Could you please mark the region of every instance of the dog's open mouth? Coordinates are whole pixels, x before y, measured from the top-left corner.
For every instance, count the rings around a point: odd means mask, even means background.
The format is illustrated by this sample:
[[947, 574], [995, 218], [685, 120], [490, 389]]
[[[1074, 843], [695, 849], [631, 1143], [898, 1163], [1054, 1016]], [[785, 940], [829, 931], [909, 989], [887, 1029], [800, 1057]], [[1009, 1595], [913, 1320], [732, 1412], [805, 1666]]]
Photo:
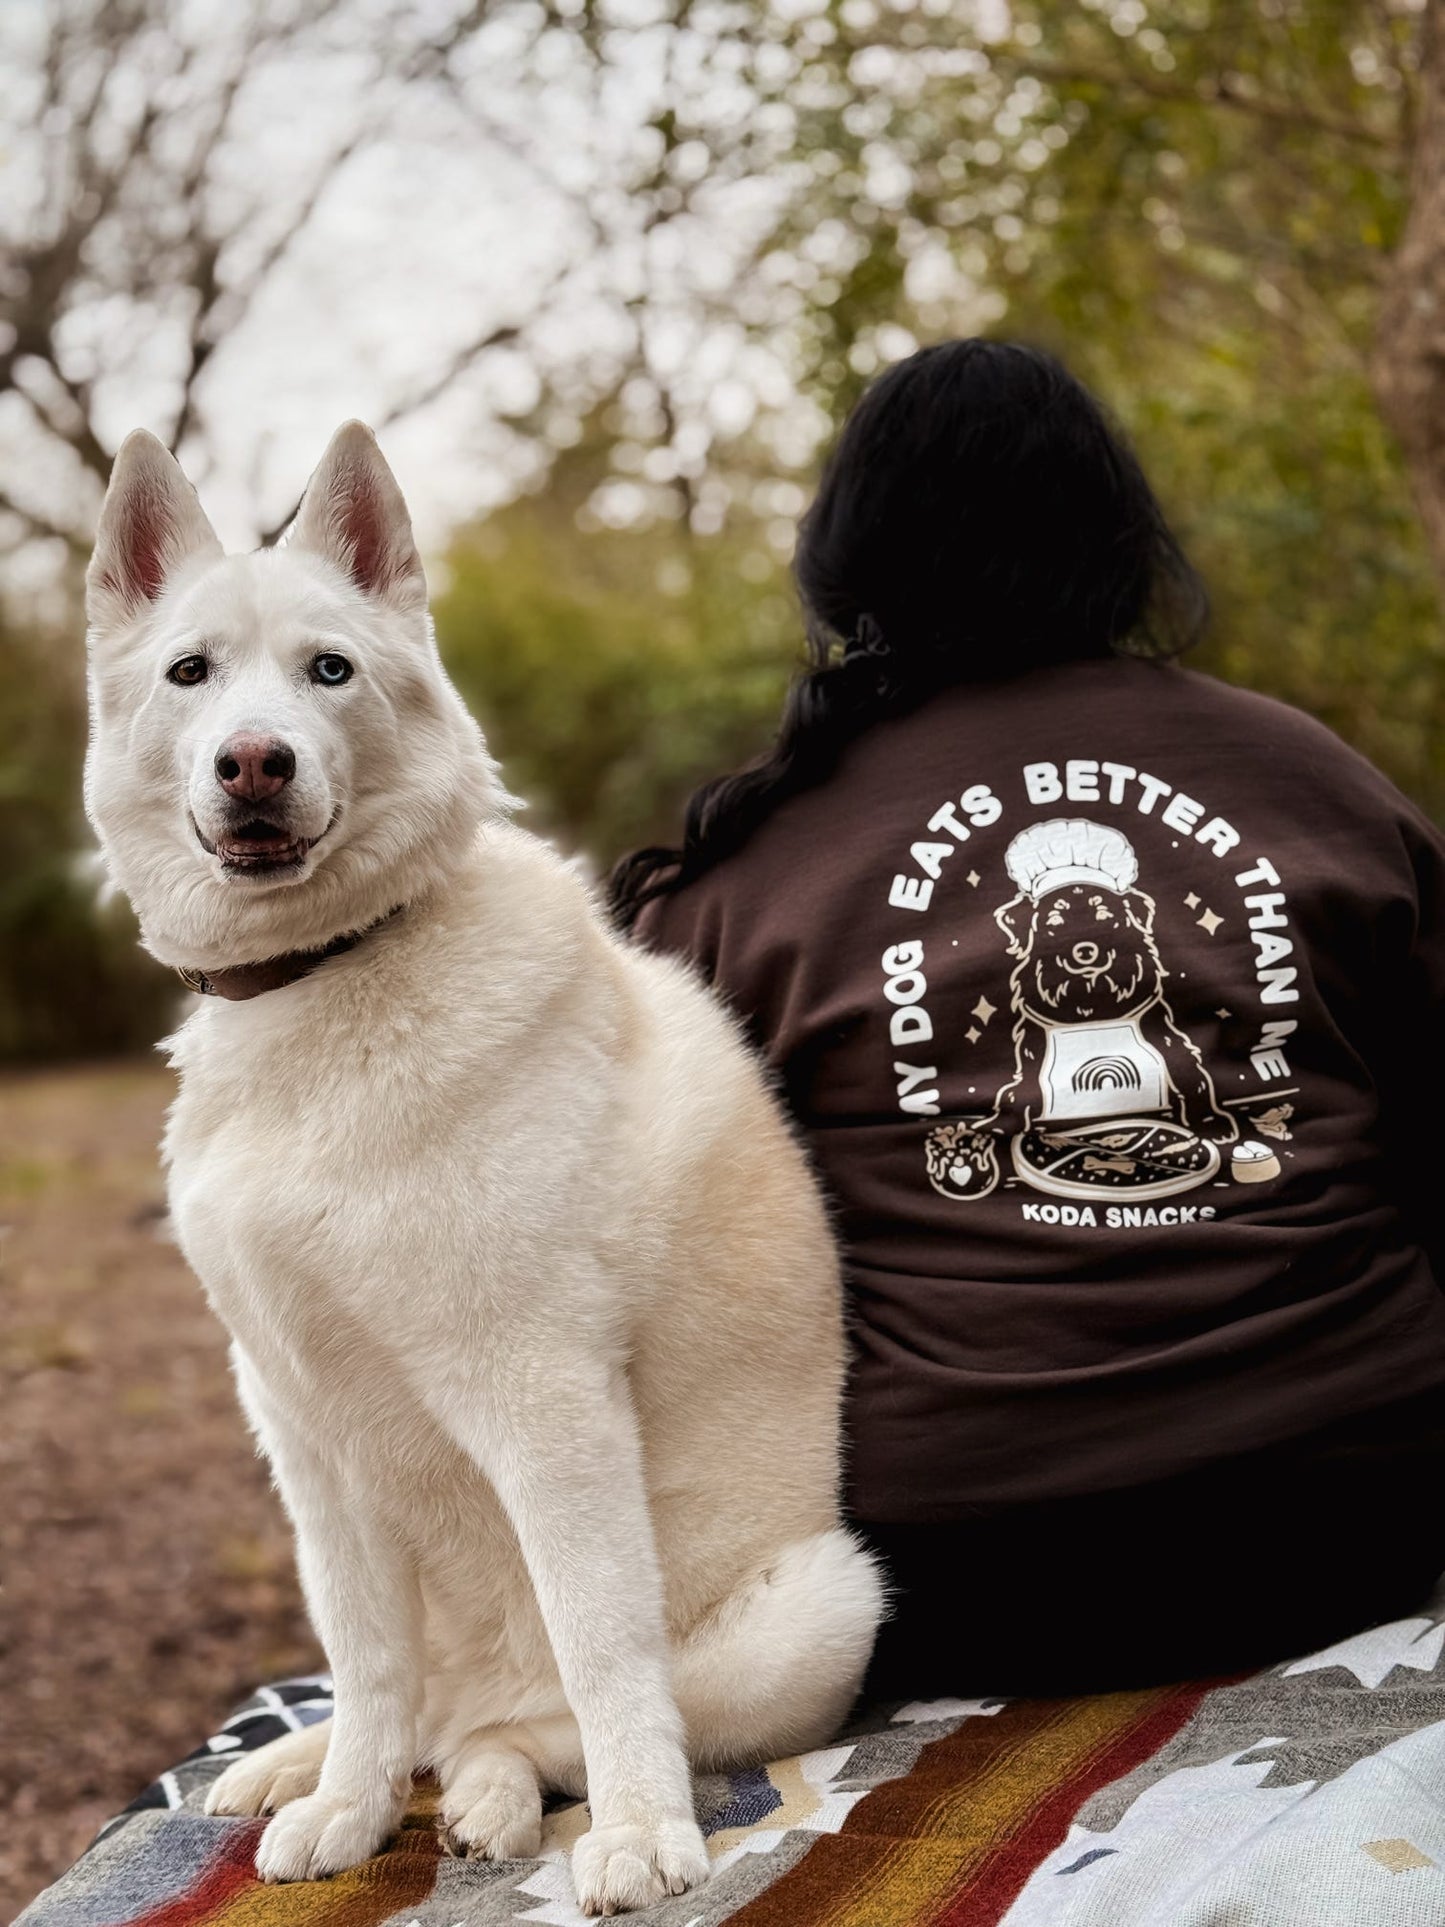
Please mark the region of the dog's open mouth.
[[312, 839], [293, 836], [281, 826], [256, 818], [245, 821], [213, 842], [195, 825], [197, 838], [205, 850], [218, 858], [225, 870], [253, 874], [272, 873], [301, 865], [312, 847]]

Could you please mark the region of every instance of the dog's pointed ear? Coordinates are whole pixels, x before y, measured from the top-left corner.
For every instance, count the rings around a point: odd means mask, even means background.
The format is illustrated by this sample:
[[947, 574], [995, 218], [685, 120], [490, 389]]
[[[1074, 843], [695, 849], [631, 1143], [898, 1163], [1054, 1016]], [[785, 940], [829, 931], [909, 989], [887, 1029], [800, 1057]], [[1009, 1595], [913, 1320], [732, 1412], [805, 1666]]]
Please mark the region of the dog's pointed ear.
[[127, 626], [161, 594], [167, 580], [181, 564], [199, 555], [219, 559], [224, 552], [193, 488], [173, 456], [153, 434], [138, 429], [126, 437], [114, 461], [86, 579], [87, 619], [92, 632], [103, 634]]
[[995, 911], [995, 921], [1008, 940], [1007, 955], [1022, 958], [1027, 954], [1031, 937], [1034, 906], [1032, 900], [1021, 893]]
[[425, 579], [403, 496], [370, 428], [354, 419], [337, 430], [307, 486], [289, 543], [324, 556], [349, 577], [362, 592], [405, 612], [426, 606]]

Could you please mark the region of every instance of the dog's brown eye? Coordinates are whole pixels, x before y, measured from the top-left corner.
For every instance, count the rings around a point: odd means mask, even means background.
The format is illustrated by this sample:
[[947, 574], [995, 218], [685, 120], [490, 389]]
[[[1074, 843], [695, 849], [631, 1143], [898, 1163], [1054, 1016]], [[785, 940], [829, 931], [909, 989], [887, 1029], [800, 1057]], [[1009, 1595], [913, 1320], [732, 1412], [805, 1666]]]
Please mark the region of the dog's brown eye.
[[180, 659], [171, 665], [167, 672], [167, 677], [172, 683], [183, 686], [193, 686], [206, 680], [209, 672], [209, 666], [205, 657], [198, 655], [192, 655]]

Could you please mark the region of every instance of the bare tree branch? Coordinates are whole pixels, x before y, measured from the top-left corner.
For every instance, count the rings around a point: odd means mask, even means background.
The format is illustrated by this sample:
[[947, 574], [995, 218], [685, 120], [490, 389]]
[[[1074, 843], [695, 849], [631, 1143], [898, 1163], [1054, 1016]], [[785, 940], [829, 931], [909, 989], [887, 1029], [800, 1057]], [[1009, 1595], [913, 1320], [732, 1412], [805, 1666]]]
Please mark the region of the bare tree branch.
[[195, 297], [188, 343], [187, 365], [181, 376], [181, 396], [169, 441], [173, 449], [178, 447], [191, 425], [197, 383], [216, 344], [210, 328], [220, 294], [218, 268], [223, 245], [207, 231], [203, 193], [206, 177], [215, 154], [230, 125], [235, 103], [259, 41], [259, 28], [254, 24], [221, 87], [211, 122], [198, 141], [191, 162], [179, 184], [180, 198], [194, 213], [188, 238], [192, 254], [192, 285]]
[[[214, 322], [217, 329], [234, 332], [268, 282], [272, 274], [310, 222], [322, 198], [345, 163], [373, 137], [369, 129], [358, 127], [346, 140], [334, 148], [316, 174], [309, 189], [277, 235], [273, 237], [244, 283], [223, 286], [217, 281], [213, 302], [203, 316], [198, 309], [198, 321]], [[185, 407], [173, 433], [172, 446], [178, 443], [189, 418], [189, 409]], [[204, 360], [215, 343], [208, 344]], [[190, 388], [194, 387], [195, 374], [191, 376]]]
[[112, 455], [100, 441], [90, 420], [85, 392], [77, 384], [69, 382], [48, 354], [37, 358], [48, 376], [55, 380], [72, 404], [77, 413], [69, 424], [58, 414], [47, 399], [37, 394], [31, 385], [20, 380], [12, 381], [10, 391], [20, 396], [28, 406], [41, 426], [58, 441], [70, 447], [86, 467], [102, 481], [108, 480]]
[[[506, 323], [492, 326], [456, 351], [433, 377], [408, 396], [395, 402], [377, 417], [372, 426], [384, 430], [436, 401], [486, 353], [499, 347], [511, 345], [521, 338], [523, 330], [519, 323]], [[283, 516], [271, 524], [260, 536], [261, 547], [274, 546], [293, 520], [301, 505], [299, 496]], [[539, 309], [556, 294], [567, 277], [567, 270], [553, 278], [534, 305]]]
[[[234, 331], [284, 258], [311, 221], [322, 198], [345, 164], [376, 135], [374, 125], [363, 118], [346, 138], [331, 150], [308, 189], [242, 284], [226, 284], [221, 273], [223, 245], [198, 225], [192, 237], [195, 259], [193, 282], [197, 296], [190, 334], [188, 365], [182, 377], [181, 399], [171, 436], [171, 447], [176, 448], [194, 423], [197, 384], [222, 334]], [[475, 0], [439, 37], [416, 48], [397, 64], [391, 80], [404, 84], [427, 78], [442, 70], [450, 54], [484, 23], [493, 0]], [[227, 128], [234, 99], [258, 42], [253, 36], [228, 80], [224, 105], [185, 185], [186, 198], [194, 200], [202, 189], [211, 159]]]
[[57, 539], [65, 543], [72, 553], [82, 557], [89, 553], [90, 540], [76, 531], [62, 526], [42, 511], [19, 501], [4, 487], [0, 485], [0, 512], [19, 520], [33, 536], [48, 539]]
[[[219, 80], [207, 77], [208, 98], [192, 85], [203, 110], [178, 159], [159, 144], [185, 126], [195, 103], [176, 109], [176, 91], [200, 73], [202, 45], [173, 34], [146, 39], [168, 16], [162, 0], [81, 0], [54, 8], [40, 66], [42, 207], [35, 233], [12, 250], [4, 285], [4, 315], [15, 332], [0, 352], [0, 391], [20, 392], [39, 425], [101, 479], [111, 459], [92, 422], [91, 374], [78, 372], [60, 347], [58, 329], [80, 287], [147, 300], [153, 289], [190, 299], [172, 442], [195, 432], [202, 379], [219, 344], [240, 323], [309, 222], [336, 173], [388, 124], [376, 103], [376, 88], [396, 91], [445, 73], [452, 55], [487, 20], [497, 0], [470, 0], [441, 31], [402, 47], [371, 32], [377, 72], [354, 129], [335, 143], [308, 187], [242, 279], [232, 278], [227, 266], [251, 238], [253, 222], [218, 233], [207, 189], [234, 126], [235, 109], [260, 56], [327, 25], [335, 13], [325, 0], [305, 0], [281, 21], [265, 5], [255, 5]], [[96, 280], [95, 236], [110, 227], [110, 263]], [[108, 103], [137, 95], [140, 103], [121, 120]]]

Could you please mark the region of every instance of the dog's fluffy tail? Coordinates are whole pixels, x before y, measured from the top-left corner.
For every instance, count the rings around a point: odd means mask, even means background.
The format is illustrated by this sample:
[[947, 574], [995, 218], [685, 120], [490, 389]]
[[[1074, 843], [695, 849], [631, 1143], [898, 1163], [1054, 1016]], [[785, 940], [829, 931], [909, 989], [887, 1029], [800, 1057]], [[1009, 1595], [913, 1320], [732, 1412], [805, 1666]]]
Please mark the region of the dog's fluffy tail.
[[837, 1730], [860, 1685], [884, 1607], [884, 1587], [873, 1556], [841, 1527], [786, 1546], [754, 1580], [727, 1597], [674, 1651], [674, 1688], [687, 1731], [689, 1756], [698, 1767], [783, 1757], [822, 1744]]

